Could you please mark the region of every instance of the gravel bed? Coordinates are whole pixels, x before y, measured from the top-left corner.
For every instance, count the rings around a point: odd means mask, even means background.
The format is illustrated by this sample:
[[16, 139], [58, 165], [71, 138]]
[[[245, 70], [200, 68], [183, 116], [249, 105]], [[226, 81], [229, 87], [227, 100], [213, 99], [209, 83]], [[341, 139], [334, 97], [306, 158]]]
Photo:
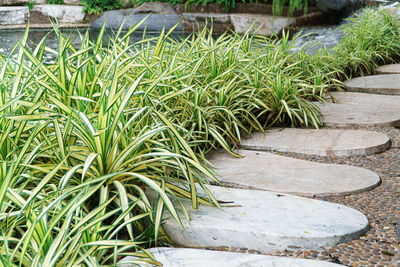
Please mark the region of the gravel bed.
[[400, 267], [400, 238], [398, 238], [396, 232], [400, 216], [400, 129], [391, 128], [362, 128], [368, 130], [375, 131], [387, 134], [391, 139], [393, 147], [384, 153], [367, 156], [339, 157], [324, 157], [291, 153], [276, 153], [281, 155], [323, 163], [330, 163], [352, 165], [369, 169], [377, 173], [382, 178], [382, 184], [373, 190], [357, 194], [346, 196], [336, 196], [317, 198], [326, 201], [338, 203], [357, 209], [365, 214], [368, 218], [370, 222], [370, 230], [363, 236], [356, 240], [333, 247], [323, 248], [317, 251], [296, 251], [298, 250], [277, 252], [270, 255], [296, 257], [310, 259], [326, 260], [349, 266], [372, 266], [387, 266]]
[[[362, 212], [368, 217], [370, 224], [370, 230], [363, 236], [356, 240], [338, 245], [334, 247], [327, 247], [316, 250], [298, 250], [294, 247], [292, 250], [280, 251], [275, 252], [267, 255], [293, 257], [308, 259], [324, 260], [354, 267], [400, 267], [400, 238], [398, 238], [396, 232], [400, 215], [400, 129], [390, 127], [386, 128], [358, 128], [361, 129], [375, 131], [387, 134], [391, 139], [392, 147], [384, 153], [367, 156], [337, 157], [325, 157], [292, 153], [275, 152], [280, 155], [322, 163], [328, 163], [352, 165], [369, 169], [377, 173], [382, 178], [382, 184], [370, 191], [346, 196], [332, 196], [316, 198], [322, 200], [342, 204], [356, 209]], [[234, 248], [222, 247], [220, 248], [208, 248], [213, 249], [246, 253], [259, 253], [258, 251], [248, 250], [245, 248]]]

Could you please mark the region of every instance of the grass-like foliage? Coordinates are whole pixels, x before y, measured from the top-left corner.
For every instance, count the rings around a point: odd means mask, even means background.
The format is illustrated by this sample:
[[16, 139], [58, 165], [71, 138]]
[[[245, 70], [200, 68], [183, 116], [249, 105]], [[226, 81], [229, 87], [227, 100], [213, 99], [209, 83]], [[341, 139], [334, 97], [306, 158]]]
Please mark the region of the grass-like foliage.
[[[9, 56], [1, 56], [0, 81], [1, 90], [0, 105], [0, 178], [2, 186], [0, 191], [1, 251], [0, 260], [4, 263], [21, 264], [26, 266], [89, 265], [93, 262], [106, 263], [114, 262], [122, 255], [137, 255], [148, 256], [141, 248], [168, 241], [161, 227], [163, 212], [167, 209], [177, 222], [181, 220], [175, 209], [177, 197], [190, 198], [195, 209], [200, 203], [218, 205], [217, 201], [204, 185], [214, 178], [213, 172], [205, 165], [204, 153], [213, 148], [222, 147], [229, 151], [234, 144], [239, 141], [242, 133], [263, 129], [263, 125], [279, 124], [317, 126], [321, 124], [317, 107], [309, 100], [319, 98], [327, 86], [328, 79], [323, 74], [315, 76], [307, 66], [313, 61], [303, 50], [297, 54], [289, 53], [288, 35], [281, 40], [224, 34], [216, 39], [206, 30], [180, 41], [169, 38], [169, 33], [161, 33], [159, 37], [130, 44], [129, 39], [134, 29], [122, 36], [118, 34], [107, 42], [103, 42], [103, 30], [96, 41], [91, 41], [88, 34], [81, 36], [81, 47], [74, 47], [69, 36], [64, 36], [56, 27], [59, 43], [58, 51], [46, 47], [46, 38], [32, 51], [26, 45], [27, 33]], [[45, 52], [55, 54], [55, 63], [45, 64], [42, 59]], [[197, 197], [196, 185], [202, 187], [208, 197]]]
[[340, 75], [342, 79], [351, 78], [351, 76], [361, 76], [373, 74], [378, 65], [398, 62], [400, 58], [400, 20], [385, 10], [377, 11], [366, 8], [363, 12], [353, 18], [348, 19], [348, 23], [343, 26], [342, 30], [345, 35], [341, 40], [338, 46], [334, 48], [335, 67], [341, 70], [342, 74], [346, 74], [346, 76]]
[[[211, 149], [221, 147], [235, 155], [232, 149], [244, 133], [274, 125], [319, 127], [321, 123], [319, 111], [312, 101], [322, 100], [327, 89], [341, 86], [337, 78], [344, 77], [343, 70], [358, 74], [372, 68], [377, 61], [389, 61], [396, 52], [396, 43], [385, 49], [383, 40], [393, 40], [399, 22], [382, 13], [370, 13], [345, 27], [348, 34], [359, 32], [358, 37], [375, 42], [375, 48], [382, 48], [364, 64], [350, 65], [352, 50], [350, 37], [346, 37], [333, 54], [321, 51], [314, 55], [307, 55], [305, 48], [293, 54], [287, 33], [280, 39], [245, 35], [241, 36], [224, 34], [215, 38], [206, 29], [183, 40], [170, 39], [170, 32], [132, 44], [129, 39], [135, 28], [123, 35], [120, 31], [104, 42], [104, 28], [96, 40], [91, 40], [88, 33], [81, 35], [81, 47], [73, 47], [71, 38], [54, 29], [59, 41], [58, 51], [47, 47], [45, 38], [32, 50], [26, 46], [28, 31], [9, 56], [0, 55], [0, 262], [3, 266], [90, 266], [100, 264], [114, 264], [124, 255], [137, 256], [138, 262], [155, 260], [144, 248], [170, 241], [161, 228], [166, 209], [179, 224], [183, 218], [176, 211], [176, 206], [182, 206], [183, 216], [188, 216], [179, 199], [190, 199], [194, 209], [201, 204], [218, 206], [218, 202], [206, 187], [209, 181], [216, 179], [204, 156]], [[357, 28], [367, 23], [382, 23], [386, 30], [382, 31], [375, 26], [363, 27], [364, 34]], [[55, 63], [44, 63], [44, 53], [54, 53]], [[357, 46], [359, 50], [372, 52], [369, 47]], [[205, 192], [199, 198], [198, 187]]]

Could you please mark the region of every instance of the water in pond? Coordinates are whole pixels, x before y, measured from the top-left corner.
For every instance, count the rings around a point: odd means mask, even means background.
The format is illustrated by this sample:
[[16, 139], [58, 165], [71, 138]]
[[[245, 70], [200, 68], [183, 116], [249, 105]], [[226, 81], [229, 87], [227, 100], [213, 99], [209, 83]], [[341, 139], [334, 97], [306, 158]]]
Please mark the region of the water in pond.
[[[320, 47], [325, 47], [329, 49], [337, 45], [342, 35], [339, 28], [340, 25], [327, 25], [329, 26], [307, 27], [302, 29], [302, 35], [306, 36], [296, 41], [296, 47], [301, 47], [308, 42], [315, 46], [309, 48], [309, 52], [312, 53]], [[24, 33], [24, 30], [0, 30], [0, 53], [7, 55], [9, 55], [13, 48], [21, 39]], [[46, 45], [53, 49], [58, 49], [58, 39], [54, 33], [49, 34], [49, 30], [45, 29], [31, 29], [29, 35], [28, 46], [32, 48], [38, 43], [47, 35]], [[79, 46], [80, 42], [79, 34], [83, 34], [87, 29], [74, 29], [72, 30], [62, 30], [63, 33], [67, 34], [71, 34], [74, 46]], [[133, 33], [131, 40], [133, 42], [140, 41], [143, 37], [142, 33]], [[45, 62], [51, 62], [54, 58], [52, 54], [47, 53], [44, 58]], [[90, 33], [95, 39], [99, 31], [90, 29]], [[147, 37], [156, 36], [159, 34], [153, 32], [151, 33], [147, 33]], [[400, 1], [395, 1], [391, 0], [390, 3], [397, 3]], [[177, 34], [175, 37], [183, 36], [183, 34]]]

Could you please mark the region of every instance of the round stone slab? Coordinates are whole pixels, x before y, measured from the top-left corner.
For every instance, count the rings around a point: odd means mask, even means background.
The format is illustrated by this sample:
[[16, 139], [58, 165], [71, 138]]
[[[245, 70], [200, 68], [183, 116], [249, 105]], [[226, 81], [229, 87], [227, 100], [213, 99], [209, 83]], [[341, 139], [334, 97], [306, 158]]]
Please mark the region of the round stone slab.
[[385, 65], [381, 66], [376, 69], [376, 74], [400, 74], [400, 64], [388, 64], [390, 65]]
[[359, 77], [346, 81], [345, 84], [347, 91], [354, 92], [358, 92], [378, 94], [391, 95], [400, 95], [400, 74], [388, 74], [384, 75], [378, 75]]
[[345, 165], [329, 164], [325, 164], [286, 157], [267, 152], [261, 152], [246, 150], [240, 150], [236, 152], [244, 158], [236, 158], [223, 151], [211, 153], [208, 158], [214, 166], [220, 182], [225, 186], [237, 188], [263, 190], [289, 193], [304, 196], [346, 195], [366, 191], [376, 187], [380, 184], [380, 177], [372, 171], [357, 167]]
[[[183, 219], [184, 230], [166, 211], [164, 215], [164, 229], [173, 243], [180, 246], [196, 248], [215, 247], [243, 248], [256, 250], [264, 254], [274, 251], [297, 248], [302, 249], [317, 249], [321, 247], [329, 247], [352, 240], [357, 238], [368, 230], [368, 220], [363, 214], [354, 209], [338, 204], [286, 194], [255, 190], [234, 189], [215, 186], [208, 186], [210, 190], [218, 200], [230, 203], [230, 207], [219, 208], [208, 205], [201, 205], [197, 210], [193, 210], [191, 201], [186, 199], [181, 201], [188, 211], [190, 223]], [[176, 204], [178, 212], [184, 219], [180, 205]]]
[[386, 151], [390, 146], [390, 138], [385, 134], [370, 131], [358, 130], [327, 130], [288, 128], [275, 128], [262, 133], [253, 133], [249, 139], [243, 139], [241, 144], [242, 148], [247, 149], [263, 151], [270, 151], [291, 152], [305, 154], [324, 156], [342, 156], [369, 155]]
[[[338, 267], [342, 265], [321, 261], [309, 260], [285, 257], [278, 257], [262, 255], [230, 252], [205, 250], [203, 249], [175, 248], [153, 248], [149, 250], [159, 262], [163, 264], [163, 267], [219, 267], [223, 266], [236, 267], [240, 267], [244, 266], [251, 267], [265, 267], [269, 266], [272, 267], [276, 266], [283, 267]], [[127, 257], [118, 263], [118, 267], [133, 267], [133, 261], [137, 260], [137, 258], [131, 257]], [[138, 266], [155, 266], [148, 264], [142, 264]]]
[[344, 92], [329, 92], [330, 96], [334, 99], [334, 103], [315, 103], [321, 110], [323, 122], [325, 126], [344, 127], [371, 126], [400, 126], [400, 96], [393, 96], [369, 94]]

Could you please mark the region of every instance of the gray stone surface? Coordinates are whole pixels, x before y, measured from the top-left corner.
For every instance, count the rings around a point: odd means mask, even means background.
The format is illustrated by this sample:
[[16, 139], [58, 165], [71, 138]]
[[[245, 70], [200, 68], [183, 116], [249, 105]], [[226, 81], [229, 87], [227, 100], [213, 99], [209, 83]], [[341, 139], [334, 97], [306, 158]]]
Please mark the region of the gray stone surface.
[[346, 89], [347, 91], [368, 93], [390, 95], [400, 95], [400, 74], [387, 74], [385, 75], [377, 75], [360, 77], [354, 78], [345, 82]]
[[225, 186], [239, 188], [263, 190], [288, 193], [305, 196], [347, 195], [353, 193], [365, 191], [380, 185], [380, 178], [376, 173], [362, 168], [345, 165], [325, 164], [286, 157], [267, 152], [261, 152], [246, 150], [237, 151], [243, 158], [236, 158], [223, 151], [211, 153], [208, 158], [214, 166], [220, 182]]
[[376, 73], [379, 74], [400, 74], [400, 64], [390, 64], [388, 65], [379, 66], [376, 70]]
[[184, 20], [190, 22], [207, 22], [212, 23], [210, 22], [217, 23], [230, 23], [230, 15], [228, 14], [224, 14], [206, 13], [183, 13], [181, 14]]
[[0, 0], [0, 6], [7, 6], [12, 5], [14, 6], [27, 4], [29, 2], [33, 2], [35, 4], [43, 4], [47, 1], [43, 0]]
[[81, 0], [63, 0], [64, 4], [67, 5], [79, 5], [81, 2]]
[[249, 139], [243, 139], [241, 145], [243, 149], [248, 149], [264, 151], [271, 151], [290, 152], [322, 156], [342, 156], [369, 155], [386, 151], [390, 146], [390, 139], [386, 134], [369, 131], [359, 130], [338, 130], [285, 128], [275, 128], [266, 131], [265, 134], [261, 133], [253, 133]]
[[397, 237], [400, 238], [400, 219], [399, 217], [398, 225], [396, 233], [397, 233]]
[[[138, 28], [138, 30], [159, 31], [165, 28], [167, 31], [179, 23], [180, 23], [181, 19], [177, 14], [145, 14], [141, 13], [136, 9], [128, 9], [124, 10], [114, 10], [105, 12], [102, 16], [94, 21], [91, 25], [91, 27], [96, 28], [101, 28], [106, 21], [106, 28], [119, 29], [123, 24], [123, 29], [127, 30], [131, 28], [147, 17], [147, 18]], [[181, 23], [175, 30], [183, 30]]]
[[35, 5], [32, 10], [33, 12], [37, 12], [42, 14], [42, 15], [56, 19], [58, 22], [65, 23], [82, 23], [85, 17], [85, 12], [83, 11], [84, 7], [83, 6], [67, 5], [61, 5], [47, 4], [45, 5]]
[[[174, 244], [186, 247], [225, 247], [253, 249], [263, 253], [287, 249], [294, 247], [309, 249], [316, 249], [322, 246], [332, 246], [355, 239], [368, 230], [368, 220], [363, 214], [356, 210], [342, 205], [306, 198], [299, 197], [286, 194], [255, 190], [233, 189], [215, 186], [208, 186], [219, 201], [232, 202], [231, 207], [218, 208], [207, 205], [202, 205], [196, 210], [191, 209], [191, 200], [182, 200], [183, 205], [187, 208], [190, 219], [190, 224], [183, 219], [184, 231], [181, 226], [169, 216], [168, 212], [164, 213], [165, 219], [164, 228]], [[177, 203], [178, 212], [183, 216], [180, 207]]]
[[330, 92], [329, 95], [334, 98], [334, 103], [316, 103], [321, 109], [323, 120], [325, 126], [346, 127], [369, 126], [400, 126], [400, 96], [392, 96], [345, 92]]
[[[263, 255], [249, 254], [229, 252], [205, 250], [201, 249], [175, 248], [153, 248], [149, 250], [155, 256], [156, 260], [163, 264], [163, 267], [225, 267], [277, 267], [329, 267], [342, 266], [336, 264], [327, 262], [292, 258], [267, 256]], [[116, 266], [121, 267], [129, 267], [137, 266], [129, 263], [137, 259], [130, 257], [126, 257]], [[140, 266], [154, 266], [150, 264], [141, 264]]]
[[268, 36], [270, 35], [279, 33], [281, 30], [295, 22], [295, 19], [290, 17], [285, 17], [268, 15], [256, 14], [231, 14], [231, 21], [234, 28], [235, 32], [240, 33], [246, 33], [249, 29], [253, 29], [249, 32]]
[[364, 0], [317, 0], [317, 7], [321, 10], [325, 12], [343, 13], [346, 14], [358, 8], [362, 5], [364, 4]]
[[0, 25], [22, 24], [26, 23], [29, 12], [29, 11], [28, 7], [25, 7], [11, 6], [9, 7], [0, 7]]
[[140, 7], [135, 8], [137, 14], [141, 13], [142, 14], [147, 14], [151, 13], [156, 14], [177, 14], [171, 4], [163, 2], [146, 2], [139, 6]]

